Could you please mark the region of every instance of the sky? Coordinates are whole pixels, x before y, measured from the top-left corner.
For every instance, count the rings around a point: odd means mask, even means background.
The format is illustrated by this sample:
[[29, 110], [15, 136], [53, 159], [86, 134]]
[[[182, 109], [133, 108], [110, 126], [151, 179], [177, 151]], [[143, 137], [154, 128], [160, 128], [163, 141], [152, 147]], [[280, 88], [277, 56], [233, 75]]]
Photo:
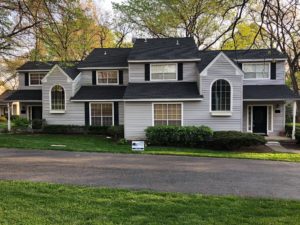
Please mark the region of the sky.
[[103, 8], [106, 12], [106, 10], [112, 12], [112, 2], [120, 3], [121, 2], [125, 0], [93, 0], [97, 5], [99, 8]]

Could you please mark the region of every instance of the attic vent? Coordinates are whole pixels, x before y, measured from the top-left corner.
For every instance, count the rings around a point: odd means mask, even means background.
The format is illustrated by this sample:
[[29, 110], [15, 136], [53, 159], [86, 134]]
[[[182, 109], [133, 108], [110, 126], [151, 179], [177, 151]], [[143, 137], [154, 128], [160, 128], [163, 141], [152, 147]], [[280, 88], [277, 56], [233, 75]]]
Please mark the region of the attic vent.
[[146, 43], [147, 42], [147, 38], [145, 38], [144, 42]]
[[180, 45], [179, 40], [177, 40], [176, 43], [176, 45]]
[[108, 52], [104, 51], [104, 55], [107, 55], [107, 53]]

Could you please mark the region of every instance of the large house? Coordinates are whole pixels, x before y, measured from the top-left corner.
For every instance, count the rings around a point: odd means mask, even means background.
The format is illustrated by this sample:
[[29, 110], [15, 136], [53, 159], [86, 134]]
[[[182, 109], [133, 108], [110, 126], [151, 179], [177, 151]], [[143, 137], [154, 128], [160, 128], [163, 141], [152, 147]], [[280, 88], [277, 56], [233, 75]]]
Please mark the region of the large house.
[[58, 62], [27, 62], [18, 69], [19, 83], [19, 89], [9, 93], [4, 93], [5, 97], [0, 98], [4, 102], [18, 105], [18, 114], [29, 119], [45, 119], [48, 124], [113, 126], [118, 125], [124, 125], [125, 137], [130, 140], [145, 138], [145, 129], [150, 126], [161, 125], [195, 126], [202, 125], [208, 126], [215, 130], [232, 130], [257, 133], [269, 135], [278, 135], [285, 130], [285, 103], [299, 99], [285, 84], [285, 55], [274, 49], [243, 50], [231, 51], [199, 51], [192, 38], [163, 38], [161, 39], [136, 39], [133, 48], [108, 48], [94, 49], [86, 59], [81, 62], [62, 63]]

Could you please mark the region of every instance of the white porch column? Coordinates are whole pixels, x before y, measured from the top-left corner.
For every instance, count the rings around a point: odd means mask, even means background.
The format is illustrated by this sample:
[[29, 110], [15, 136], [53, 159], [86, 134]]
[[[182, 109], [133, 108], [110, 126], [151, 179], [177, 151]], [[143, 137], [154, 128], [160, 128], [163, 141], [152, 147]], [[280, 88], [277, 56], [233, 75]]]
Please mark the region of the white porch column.
[[11, 130], [11, 112], [10, 103], [7, 103], [8, 111], [8, 118], [7, 127], [9, 133]]
[[296, 126], [296, 116], [297, 104], [295, 100], [293, 103], [293, 124], [292, 135], [292, 139], [295, 140]]

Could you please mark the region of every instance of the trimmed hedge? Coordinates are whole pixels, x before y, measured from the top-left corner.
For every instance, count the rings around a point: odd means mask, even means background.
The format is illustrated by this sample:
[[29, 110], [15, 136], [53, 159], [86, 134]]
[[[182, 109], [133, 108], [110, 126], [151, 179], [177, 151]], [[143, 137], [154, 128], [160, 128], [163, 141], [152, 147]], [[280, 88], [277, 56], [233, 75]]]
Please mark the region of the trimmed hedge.
[[116, 139], [123, 138], [124, 136], [124, 127], [122, 126], [86, 126], [66, 125], [45, 125], [43, 128], [43, 133], [54, 134], [90, 134], [105, 135], [110, 136]]
[[149, 127], [145, 130], [147, 139], [149, 144], [153, 145], [170, 146], [186, 146], [191, 147], [203, 145], [204, 142], [209, 140], [213, 136], [213, 131], [209, 127], [203, 126], [195, 127], [197, 126], [181, 126], [183, 127], [175, 126], [155, 126], [153, 127]]
[[245, 133], [237, 131], [218, 131], [214, 132], [212, 141], [209, 143], [208, 147], [211, 147], [216, 149], [225, 150], [236, 150], [241, 148], [242, 147], [254, 146], [259, 145], [263, 145], [267, 142], [266, 141], [264, 137], [260, 135], [249, 133]]

